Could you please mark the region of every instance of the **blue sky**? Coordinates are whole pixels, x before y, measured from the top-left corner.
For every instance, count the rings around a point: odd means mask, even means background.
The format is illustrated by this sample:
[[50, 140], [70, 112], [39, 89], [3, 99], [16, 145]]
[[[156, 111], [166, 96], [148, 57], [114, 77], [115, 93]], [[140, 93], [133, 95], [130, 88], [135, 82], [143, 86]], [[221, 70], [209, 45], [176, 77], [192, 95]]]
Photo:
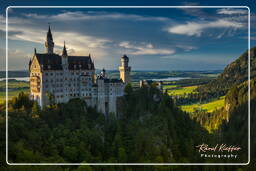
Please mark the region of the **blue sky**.
[[[78, 9], [67, 8], [55, 9], [57, 8], [31, 9], [32, 8], [23, 9], [11, 8], [8, 13], [9, 17], [9, 70], [18, 70], [27, 69], [28, 60], [33, 56], [34, 46], [39, 53], [44, 51], [44, 44], [48, 27], [50, 21], [52, 30], [56, 53], [61, 53], [61, 51], [65, 40], [69, 55], [86, 55], [91, 54], [95, 62], [96, 68], [117, 69], [120, 63], [120, 58], [123, 54], [127, 54], [130, 58], [130, 64], [134, 70], [216, 70], [223, 69], [226, 65], [234, 60], [247, 49], [247, 19], [247, 8], [213, 8], [209, 9], [201, 8], [191, 9], [187, 8], [179, 9], [157, 9], [153, 8], [143, 9], [137, 9], [131, 8], [127, 9], [105, 8], [76, 8]], [[255, 13], [253, 4], [238, 3], [228, 4], [207, 4], [198, 1], [167, 5], [250, 5], [252, 12], [251, 17], [252, 33], [251, 46], [256, 45], [256, 33], [253, 25], [255, 24]], [[75, 3], [67, 4], [64, 0], [62, 4], [46, 2], [38, 4], [31, 2], [22, 3], [15, 1], [15, 3], [6, 5], [79, 5]], [[0, 35], [1, 35], [0, 42], [4, 43], [5, 20], [4, 8], [2, 8]], [[114, 3], [109, 5], [144, 5], [139, 3], [135, 4], [121, 3]], [[103, 2], [99, 2], [95, 4], [90, 3], [81, 5], [107, 5]], [[5, 54], [1, 53], [1, 56], [3, 63]], [[5, 65], [1, 65], [0, 70], [4, 70]], [[151, 5], [166, 5], [168, 4], [148, 4]]]

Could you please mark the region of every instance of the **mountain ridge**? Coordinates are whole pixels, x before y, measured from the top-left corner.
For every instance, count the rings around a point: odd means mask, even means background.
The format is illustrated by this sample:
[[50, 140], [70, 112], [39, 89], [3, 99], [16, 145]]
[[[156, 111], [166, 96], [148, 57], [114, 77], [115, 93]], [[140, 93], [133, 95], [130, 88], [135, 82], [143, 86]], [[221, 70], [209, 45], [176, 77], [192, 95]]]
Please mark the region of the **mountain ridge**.
[[[240, 57], [226, 66], [224, 70], [218, 77], [207, 84], [200, 86], [196, 89], [200, 92], [204, 92], [215, 93], [219, 95], [225, 95], [229, 88], [233, 87], [232, 86], [240, 84], [248, 79], [248, 52], [249, 50], [245, 51]], [[256, 77], [256, 47], [254, 47], [250, 49], [250, 57], [251, 69], [250, 67], [251, 78], [252, 78]]]

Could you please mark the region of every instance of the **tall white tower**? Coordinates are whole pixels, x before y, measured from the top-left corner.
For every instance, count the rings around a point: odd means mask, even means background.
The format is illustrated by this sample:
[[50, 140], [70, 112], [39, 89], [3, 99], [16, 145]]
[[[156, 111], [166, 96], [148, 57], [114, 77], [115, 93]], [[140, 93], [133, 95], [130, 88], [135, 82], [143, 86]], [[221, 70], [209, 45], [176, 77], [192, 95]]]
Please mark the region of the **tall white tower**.
[[125, 55], [124, 54], [121, 58], [121, 66], [119, 67], [120, 75], [120, 79], [126, 84], [130, 82], [130, 74], [131, 68], [132, 67], [128, 66], [129, 58]]
[[53, 54], [54, 44], [51, 31], [50, 26], [49, 27], [47, 34], [45, 45], [45, 47], [46, 53], [51, 54]]

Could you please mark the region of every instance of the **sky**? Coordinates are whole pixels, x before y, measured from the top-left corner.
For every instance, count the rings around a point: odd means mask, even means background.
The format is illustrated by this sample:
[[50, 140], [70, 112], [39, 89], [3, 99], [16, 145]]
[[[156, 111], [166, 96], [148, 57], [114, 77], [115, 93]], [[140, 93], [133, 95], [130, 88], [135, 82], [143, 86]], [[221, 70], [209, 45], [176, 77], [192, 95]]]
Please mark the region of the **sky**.
[[[44, 45], [49, 23], [51, 28], [55, 45], [54, 52], [61, 55], [64, 40], [69, 54], [70, 55], [79, 55], [84, 56], [91, 55], [97, 69], [105, 68], [108, 70], [116, 70], [120, 64], [120, 57], [125, 53], [130, 59], [130, 64], [133, 70], [221, 70], [228, 64], [240, 56], [248, 47], [248, 8], [147, 8], [69, 8], [8, 8], [8, 66], [9, 70], [28, 70], [28, 60], [33, 56], [35, 47], [38, 53], [45, 53], [45, 49]], [[5, 44], [5, 16], [3, 7], [0, 17], [0, 43]], [[251, 46], [256, 45], [256, 32], [253, 26], [251, 32]], [[199, 2], [186, 2], [176, 5], [206, 5]], [[251, 12], [251, 26], [255, 21], [254, 5]], [[0, 54], [2, 64], [5, 63], [5, 53]], [[5, 70], [5, 65], [1, 65], [0, 70]], [[5, 5], [27, 5], [29, 4], [7, 4]], [[6, 47], [0, 46], [1, 50], [4, 51]], [[47, 4], [31, 4], [30, 5], [49, 5]], [[106, 5], [104, 4], [88, 4], [91, 5]], [[117, 5], [132, 5], [130, 4], [114, 4]]]

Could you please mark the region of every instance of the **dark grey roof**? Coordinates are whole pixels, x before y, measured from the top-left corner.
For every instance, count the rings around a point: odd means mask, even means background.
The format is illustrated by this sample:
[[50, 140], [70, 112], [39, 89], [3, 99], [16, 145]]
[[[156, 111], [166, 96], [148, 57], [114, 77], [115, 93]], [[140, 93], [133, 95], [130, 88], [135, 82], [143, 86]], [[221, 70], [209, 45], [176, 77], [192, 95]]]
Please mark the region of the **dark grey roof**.
[[[42, 65], [43, 65], [43, 69], [46, 70], [62, 70], [61, 60], [62, 60], [60, 55], [56, 54], [46, 54], [48, 53], [42, 54], [37, 53], [35, 54], [41, 66]], [[86, 69], [90, 70], [94, 69], [94, 65], [92, 61], [90, 56], [68, 56], [69, 69], [72, 70], [77, 70], [81, 69], [84, 70]]]
[[60, 56], [57, 54], [37, 54], [39, 53], [35, 54], [41, 66], [42, 64], [43, 66], [43, 70], [62, 70], [61, 60], [61, 56]]
[[122, 83], [122, 80], [118, 79], [104, 79], [104, 83]]
[[122, 57], [124, 59], [130, 60], [129, 59], [125, 53]]
[[89, 70], [94, 69], [94, 65], [92, 61], [90, 56], [68, 56], [69, 69], [74, 70], [76, 69], [80, 69], [80, 65], [82, 70], [83, 69]]

